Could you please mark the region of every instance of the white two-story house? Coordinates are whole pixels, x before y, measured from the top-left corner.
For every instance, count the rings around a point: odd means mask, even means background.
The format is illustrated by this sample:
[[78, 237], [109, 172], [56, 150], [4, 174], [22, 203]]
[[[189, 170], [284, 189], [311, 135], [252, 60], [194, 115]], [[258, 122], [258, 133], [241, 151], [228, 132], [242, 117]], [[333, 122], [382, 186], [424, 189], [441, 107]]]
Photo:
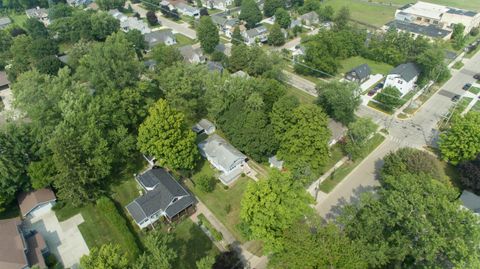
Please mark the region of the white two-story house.
[[406, 63], [398, 66], [393, 69], [387, 76], [384, 84], [384, 88], [389, 86], [397, 88], [401, 92], [402, 96], [406, 95], [409, 92], [414, 89], [415, 84], [420, 74], [420, 70], [418, 66], [413, 63]]

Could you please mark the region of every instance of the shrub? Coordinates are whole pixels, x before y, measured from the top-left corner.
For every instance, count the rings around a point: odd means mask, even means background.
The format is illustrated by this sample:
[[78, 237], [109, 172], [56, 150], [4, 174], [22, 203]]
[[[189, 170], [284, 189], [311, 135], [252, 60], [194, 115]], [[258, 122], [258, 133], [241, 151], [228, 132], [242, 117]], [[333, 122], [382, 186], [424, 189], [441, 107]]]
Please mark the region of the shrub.
[[112, 229], [116, 229], [117, 234], [123, 235], [119, 238], [115, 238], [123, 241], [121, 246], [128, 246], [128, 249], [125, 249], [126, 252], [130, 254], [130, 261], [139, 254], [139, 250], [133, 235], [127, 226], [126, 221], [119, 213], [112, 200], [105, 196], [98, 199], [96, 203], [96, 209], [99, 210], [110, 225]]
[[210, 192], [214, 190], [216, 182], [214, 178], [212, 176], [204, 175], [200, 175], [195, 182], [199, 189], [204, 192]]

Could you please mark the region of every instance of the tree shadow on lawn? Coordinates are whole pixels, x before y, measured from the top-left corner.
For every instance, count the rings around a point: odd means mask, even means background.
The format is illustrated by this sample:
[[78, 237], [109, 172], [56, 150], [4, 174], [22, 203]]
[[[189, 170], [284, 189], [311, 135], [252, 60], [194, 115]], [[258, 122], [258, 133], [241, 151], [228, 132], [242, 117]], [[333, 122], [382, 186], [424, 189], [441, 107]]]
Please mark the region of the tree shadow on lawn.
[[[178, 255], [173, 268], [196, 268], [196, 261], [197, 261], [206, 256], [213, 254], [212, 249], [216, 249], [216, 247], [208, 237], [201, 230], [197, 225], [192, 223], [191, 227], [188, 231], [188, 239], [180, 238], [176, 237], [172, 243], [172, 247]], [[185, 236], [184, 234], [179, 236]]]

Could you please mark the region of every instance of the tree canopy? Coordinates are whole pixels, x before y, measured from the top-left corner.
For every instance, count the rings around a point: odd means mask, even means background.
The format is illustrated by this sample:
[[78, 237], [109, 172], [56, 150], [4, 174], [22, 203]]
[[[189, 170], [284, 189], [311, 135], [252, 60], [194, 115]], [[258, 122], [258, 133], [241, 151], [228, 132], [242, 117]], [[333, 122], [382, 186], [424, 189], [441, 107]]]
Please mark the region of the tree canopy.
[[81, 268], [88, 269], [124, 269], [129, 265], [128, 260], [123, 253], [121, 253], [119, 245], [107, 244], [100, 247], [101, 248], [94, 247], [91, 249], [89, 255], [82, 257], [80, 261]]
[[355, 119], [355, 111], [361, 103], [358, 85], [350, 83], [334, 81], [329, 83], [323, 83], [317, 86], [318, 98], [318, 102], [325, 110], [328, 115], [334, 119], [346, 125], [354, 121]]
[[242, 219], [250, 228], [252, 238], [262, 240], [264, 244], [265, 253], [277, 252], [283, 250], [282, 236], [283, 232], [294, 224], [294, 222], [311, 211], [309, 204], [313, 201], [300, 183], [292, 178], [290, 174], [283, 174], [277, 171], [272, 171], [268, 179], [250, 183], [242, 199], [240, 215]]
[[138, 142], [138, 147], [142, 153], [155, 156], [160, 165], [175, 169], [193, 169], [198, 156], [198, 151], [195, 142], [196, 136], [185, 123], [183, 114], [171, 108], [165, 100], [159, 99], [149, 110], [149, 115], [139, 127]]
[[241, 11], [239, 17], [240, 20], [244, 20], [246, 23], [247, 28], [254, 28], [258, 22], [259, 23], [262, 19], [262, 14], [257, 4], [254, 0], [242, 0], [241, 5]]
[[197, 29], [198, 38], [200, 42], [202, 49], [207, 53], [212, 53], [218, 44], [220, 40], [220, 39], [217, 27], [215, 25], [212, 20], [209, 16], [203, 16], [202, 18], [201, 16]]

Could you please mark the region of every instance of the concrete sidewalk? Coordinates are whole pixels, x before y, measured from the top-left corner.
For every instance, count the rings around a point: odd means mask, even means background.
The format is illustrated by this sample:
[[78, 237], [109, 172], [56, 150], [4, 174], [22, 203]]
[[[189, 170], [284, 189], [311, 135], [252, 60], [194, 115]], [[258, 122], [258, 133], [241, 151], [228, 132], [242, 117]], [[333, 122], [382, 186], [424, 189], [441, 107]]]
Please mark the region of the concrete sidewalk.
[[190, 216], [190, 219], [197, 224], [199, 223], [198, 215], [203, 214], [216, 230], [222, 234], [223, 238], [220, 242], [214, 242], [221, 251], [227, 250], [229, 245], [233, 246], [233, 249], [238, 252], [242, 260], [248, 266], [247, 268], [263, 269], [267, 267], [268, 262], [268, 258], [265, 256], [259, 257], [249, 252], [244, 245], [242, 245], [214, 215], [200, 200], [197, 196], [198, 203], [196, 206], [196, 212]]

